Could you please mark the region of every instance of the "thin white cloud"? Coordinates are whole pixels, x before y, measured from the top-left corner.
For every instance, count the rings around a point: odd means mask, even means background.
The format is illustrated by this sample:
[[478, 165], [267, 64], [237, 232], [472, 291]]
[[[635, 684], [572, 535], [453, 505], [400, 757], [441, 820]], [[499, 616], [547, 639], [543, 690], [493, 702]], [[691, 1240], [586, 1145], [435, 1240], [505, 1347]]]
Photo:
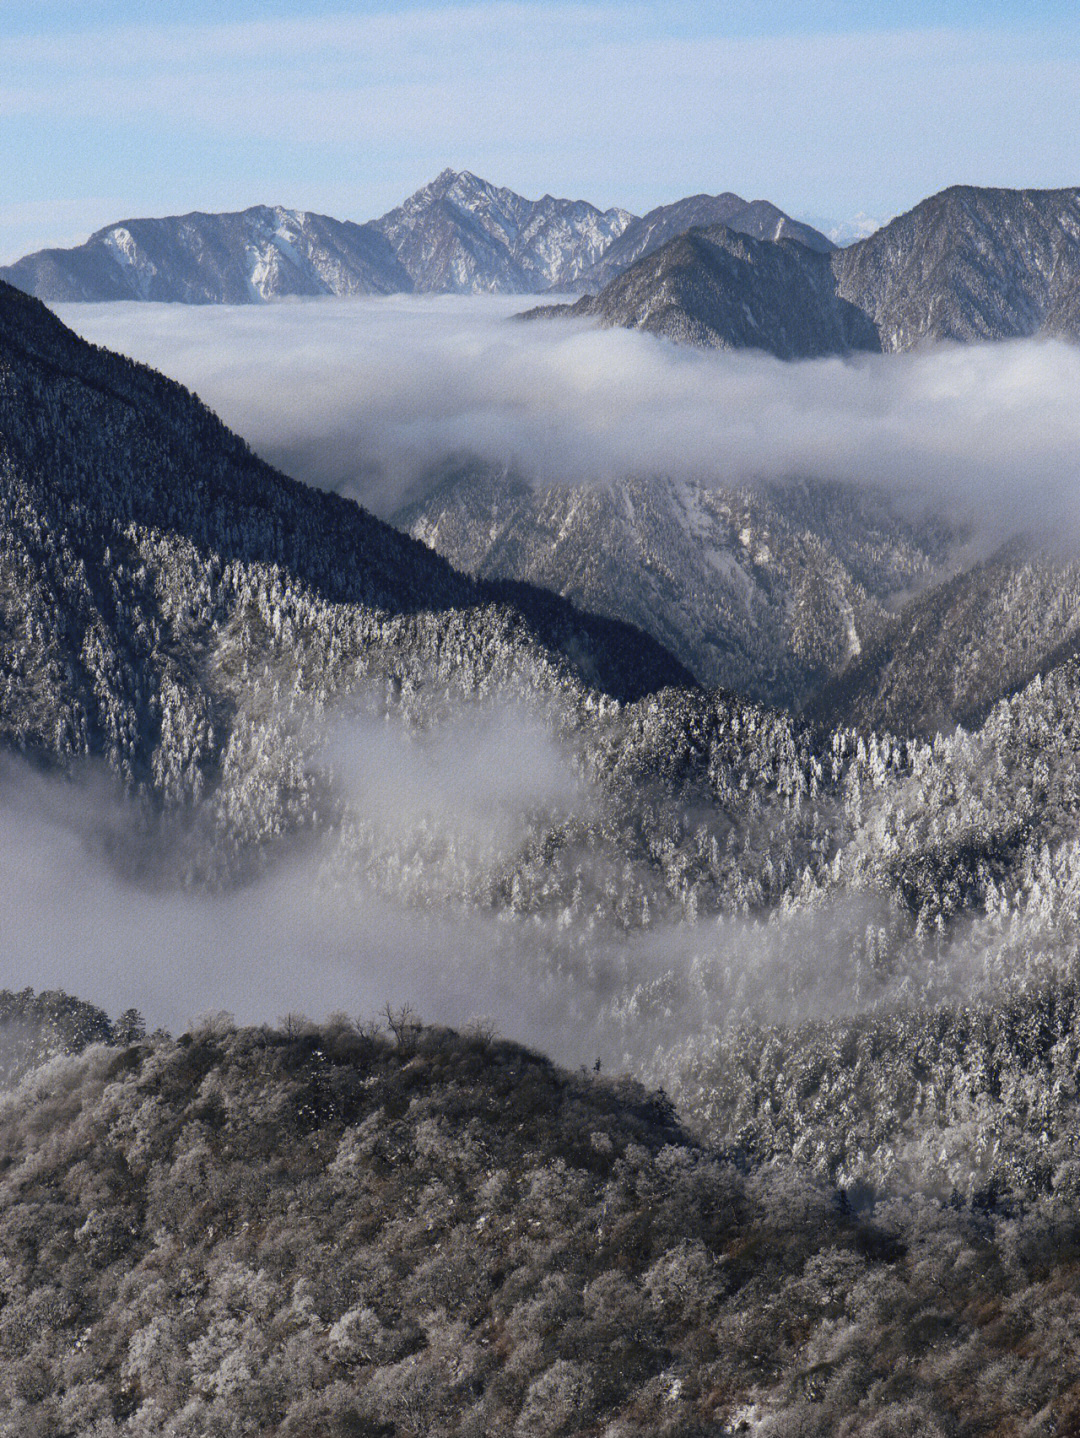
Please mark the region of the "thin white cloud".
[[[297, 847], [254, 883], [227, 891], [136, 882], [123, 868], [123, 855], [137, 849], [143, 859], [154, 840], [136, 806], [97, 773], [68, 780], [46, 777], [12, 761], [0, 767], [0, 988], [62, 988], [117, 1012], [136, 1005], [151, 1023], [181, 1030], [204, 1012], [225, 1009], [247, 1023], [298, 1010], [319, 1018], [333, 1009], [367, 1017], [408, 1002], [428, 1021], [458, 1025], [485, 1016], [507, 1037], [539, 1046], [571, 1066], [602, 1053], [605, 1065], [647, 1065], [664, 1045], [702, 1041], [749, 1015], [781, 1020], [854, 1011], [886, 1001], [903, 982], [922, 988], [926, 959], [915, 947], [897, 952], [897, 969], [876, 980], [854, 966], [858, 937], [887, 916], [880, 897], [840, 892], [832, 902], [755, 923], [730, 916], [691, 924], [671, 917], [644, 929], [622, 928], [588, 902], [560, 912], [514, 914], [489, 898], [483, 870], [512, 862], [531, 832], [529, 812], [588, 815], [595, 796], [577, 779], [540, 721], [509, 710], [483, 718], [452, 712], [424, 736], [407, 736], [393, 720], [334, 726], [330, 747], [352, 819]], [[935, 993], [968, 992], [980, 982], [984, 968], [962, 944], [934, 958]], [[446, 880], [454, 871], [474, 892], [453, 898]], [[481, 800], [496, 818], [494, 831], [482, 822]], [[423, 832], [427, 852], [409, 842]], [[416, 870], [433, 866], [417, 888]], [[589, 888], [587, 858], [579, 874]], [[342, 763], [351, 746], [356, 764]]]
[[[334, 722], [325, 751], [348, 809], [340, 826], [323, 826], [252, 884], [227, 890], [175, 887], [166, 861], [161, 884], [136, 883], [122, 861], [134, 851], [144, 862], [155, 843], [145, 816], [98, 773], [59, 780], [11, 760], [0, 767], [0, 988], [62, 988], [117, 1012], [134, 1004], [154, 1024], [180, 1029], [204, 1012], [227, 1009], [243, 1022], [265, 1021], [294, 1010], [319, 1018], [333, 1009], [367, 1017], [408, 1002], [428, 1021], [456, 1025], [484, 1016], [508, 1037], [540, 1047], [571, 1066], [601, 1055], [607, 1068], [633, 1065], [666, 1082], [664, 1049], [706, 1047], [723, 1029], [748, 1017], [782, 1022], [856, 1012], [931, 989], [935, 1002], [984, 990], [989, 973], [983, 949], [962, 928], [946, 948], [929, 951], [898, 930], [881, 973], [859, 962], [867, 929], [895, 925], [885, 897], [855, 888], [751, 922], [731, 915], [685, 923], [672, 913], [644, 928], [624, 927], [597, 905], [589, 864], [603, 861], [603, 846], [583, 852], [575, 870], [587, 896], [579, 902], [565, 886], [558, 902], [536, 913], [512, 913], [484, 876], [504, 871], [560, 815], [589, 818], [597, 798], [537, 715], [488, 706], [487, 713], [450, 710], [427, 731], [408, 734], [395, 718]], [[630, 888], [630, 862], [594, 876]]]

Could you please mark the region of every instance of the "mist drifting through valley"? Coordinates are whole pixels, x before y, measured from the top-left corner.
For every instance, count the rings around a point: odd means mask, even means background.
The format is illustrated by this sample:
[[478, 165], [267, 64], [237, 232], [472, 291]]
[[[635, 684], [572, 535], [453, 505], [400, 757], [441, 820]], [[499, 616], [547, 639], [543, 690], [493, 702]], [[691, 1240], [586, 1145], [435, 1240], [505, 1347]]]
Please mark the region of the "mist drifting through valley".
[[[428, 1021], [463, 1027], [479, 1021], [572, 1067], [599, 1057], [606, 1068], [644, 1073], [677, 1085], [678, 1054], [697, 1055], [737, 1023], [845, 1019], [913, 998], [970, 1001], [1002, 981], [1011, 937], [961, 924], [945, 944], [920, 945], [887, 899], [849, 874], [832, 889], [757, 915], [697, 912], [667, 896], [644, 862], [604, 852], [605, 794], [586, 774], [559, 724], [499, 703], [454, 705], [420, 728], [391, 713], [305, 723], [303, 757], [333, 815], [312, 834], [296, 833], [253, 876], [226, 884], [184, 881], [198, 839], [121, 791], [102, 768], [91, 765], [56, 778], [9, 760], [0, 774], [0, 923], [5, 937], [0, 988], [58, 988], [85, 995], [115, 1014], [134, 1004], [150, 1023], [181, 1032], [206, 1015], [225, 1011], [242, 1023], [341, 1011], [361, 1021], [406, 1004]], [[543, 882], [543, 848], [571, 847], [570, 875], [552, 872], [547, 901], [522, 912], [506, 899], [516, 873]], [[636, 895], [630, 915], [606, 907]], [[1054, 941], [1041, 962], [1052, 973]]]
[[[875, 1010], [896, 1000], [970, 998], [1007, 977], [1015, 934], [959, 921], [939, 943], [916, 934], [886, 890], [896, 881], [884, 859], [877, 879], [865, 872], [883, 826], [902, 825], [910, 754], [867, 813], [849, 789], [807, 807], [797, 820], [791, 872], [774, 871], [769, 824], [671, 810], [672, 840], [654, 836], [651, 861], [614, 833], [604, 789], [565, 715], [500, 702], [480, 710], [441, 703], [410, 719], [396, 709], [308, 713], [298, 730], [283, 698], [282, 717], [261, 717], [272, 753], [276, 723], [297, 734], [297, 763], [312, 775], [322, 813], [277, 847], [253, 879], [209, 888], [167, 880], [169, 845], [132, 798], [119, 798], [100, 775], [62, 782], [9, 766], [3, 781], [1, 900], [7, 942], [0, 984], [60, 986], [116, 1009], [138, 1003], [151, 1022], [179, 1028], [209, 1009], [261, 1021], [291, 1010], [362, 1014], [409, 1001], [430, 1019], [460, 1025], [477, 1016], [571, 1064], [593, 1058], [659, 1073], [665, 1052], [690, 1051], [745, 1017], [784, 1023]], [[463, 456], [510, 467], [539, 483], [587, 484], [649, 471], [726, 486], [814, 478], [882, 488], [898, 502], [964, 519], [987, 544], [1030, 527], [1068, 542], [1078, 517], [1074, 468], [1080, 448], [1080, 351], [1063, 343], [1031, 341], [789, 365], [755, 353], [699, 353], [634, 333], [555, 323], [514, 323], [519, 298], [392, 298], [232, 307], [129, 304], [63, 307], [63, 317], [88, 338], [152, 364], [196, 391], [264, 456], [291, 474], [391, 514], [443, 464]], [[716, 875], [733, 863], [750, 887], [733, 907]], [[159, 844], [164, 860], [136, 877], [124, 855]], [[682, 850], [704, 853], [704, 879], [681, 878]], [[1040, 963], [1055, 967], [1055, 942], [1039, 930]], [[735, 833], [749, 858], [716, 858]], [[982, 760], [958, 757], [974, 793]], [[566, 863], [548, 876], [546, 845]], [[1009, 922], [1032, 928], [1023, 904]], [[815, 824], [829, 842], [803, 840]]]
[[633, 331], [598, 329], [588, 321], [511, 321], [525, 306], [521, 296], [392, 296], [227, 307], [121, 303], [58, 306], [62, 318], [85, 337], [153, 365], [194, 390], [269, 461], [300, 480], [351, 495], [384, 517], [418, 495], [435, 467], [462, 457], [510, 467], [532, 482], [574, 485], [655, 473], [728, 487], [803, 478], [873, 486], [920, 511], [929, 507], [999, 543], [1017, 531], [1066, 542], [1077, 537], [1080, 436], [1080, 348], [1055, 339], [924, 347], [907, 354], [784, 362], [754, 351], [704, 352]]

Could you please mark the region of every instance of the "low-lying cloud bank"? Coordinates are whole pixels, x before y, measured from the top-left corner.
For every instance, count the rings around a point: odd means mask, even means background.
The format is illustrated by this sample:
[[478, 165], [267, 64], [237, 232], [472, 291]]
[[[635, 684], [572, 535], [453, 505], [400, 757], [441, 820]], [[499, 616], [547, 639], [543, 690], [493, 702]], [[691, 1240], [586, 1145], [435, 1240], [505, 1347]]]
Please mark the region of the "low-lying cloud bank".
[[991, 530], [996, 539], [1019, 529], [1074, 539], [1080, 534], [1080, 348], [1060, 342], [1022, 341], [976, 346], [942, 346], [906, 355], [786, 363], [752, 352], [701, 353], [634, 332], [597, 330], [585, 322], [509, 323], [526, 302], [520, 297], [394, 297], [239, 307], [118, 304], [59, 306], [63, 319], [88, 338], [148, 362], [195, 390], [263, 455], [296, 477], [351, 494], [384, 516], [418, 493], [433, 466], [462, 454], [512, 466], [535, 481], [581, 483], [655, 471], [728, 485], [801, 477], [871, 484]]
[[[244, 1022], [271, 1021], [289, 1011], [321, 1017], [335, 1009], [362, 1018], [408, 1003], [426, 1019], [460, 1026], [480, 1017], [513, 1037], [547, 1047], [572, 1063], [584, 1059], [565, 1026], [568, 994], [554, 1000], [540, 945], [512, 925], [450, 901], [429, 906], [401, 902], [341, 860], [339, 835], [325, 831], [315, 844], [294, 844], [262, 878], [241, 887], [218, 890], [139, 880], [124, 860], [132, 848], [166, 843], [140, 809], [95, 770], [70, 779], [43, 776], [18, 762], [0, 766], [0, 988], [64, 989], [115, 1012], [136, 1005], [151, 1023], [180, 1031], [207, 1012], [228, 1011]], [[367, 824], [391, 848], [423, 824], [438, 823], [453, 800], [465, 801], [474, 776], [451, 769], [439, 779], [431, 770], [451, 740], [439, 734], [410, 752], [400, 734], [388, 733], [368, 750], [375, 728], [367, 725], [348, 740], [339, 726], [329, 747], [343, 791], [364, 804]], [[486, 796], [512, 845], [507, 808], [525, 785], [561, 793], [564, 775], [529, 777], [522, 763], [501, 787], [488, 783]], [[466, 807], [455, 818], [454, 836], [468, 850], [480, 847], [480, 816]], [[458, 740], [454, 750], [464, 762], [487, 748], [486, 740]], [[493, 733], [494, 757], [506, 759], [507, 737]], [[420, 777], [433, 781], [421, 798]]]
[[[148, 841], [137, 811], [101, 784], [58, 780], [8, 765], [0, 783], [0, 988], [63, 989], [116, 1013], [135, 1005], [151, 1024], [181, 1031], [207, 1013], [227, 1011], [243, 1022], [266, 1022], [293, 1011], [320, 1018], [335, 1010], [366, 1019], [407, 1003], [426, 1020], [461, 1027], [477, 1019], [572, 1066], [601, 1057], [605, 1067], [647, 1068], [667, 1048], [701, 1043], [745, 1016], [783, 1022], [855, 1013], [894, 999], [910, 966], [875, 987], [856, 976], [849, 953], [868, 923], [885, 918], [884, 906], [864, 896], [840, 896], [834, 905], [757, 922], [723, 916], [695, 925], [669, 921], [628, 931], [595, 919], [517, 916], [448, 899], [416, 903], [355, 868], [347, 834], [324, 834], [315, 848], [299, 846], [256, 882], [222, 892], [138, 883], [117, 866], [115, 848]], [[455, 738], [467, 772], [444, 777], [425, 807], [413, 796], [366, 810], [377, 841], [404, 850], [404, 830], [416, 830], [468, 790], [467, 766], [486, 746]], [[942, 995], [968, 996], [978, 985], [978, 966], [960, 944], [955, 955], [918, 979]], [[496, 848], [510, 853], [526, 837], [524, 822], [512, 834], [506, 809], [522, 770], [495, 799], [505, 818]], [[459, 855], [474, 869], [481, 844], [477, 825], [466, 815], [455, 838]], [[420, 747], [415, 768], [422, 773], [446, 741], [439, 736]], [[391, 735], [382, 750], [400, 764], [405, 750]], [[548, 799], [562, 797], [561, 775]]]

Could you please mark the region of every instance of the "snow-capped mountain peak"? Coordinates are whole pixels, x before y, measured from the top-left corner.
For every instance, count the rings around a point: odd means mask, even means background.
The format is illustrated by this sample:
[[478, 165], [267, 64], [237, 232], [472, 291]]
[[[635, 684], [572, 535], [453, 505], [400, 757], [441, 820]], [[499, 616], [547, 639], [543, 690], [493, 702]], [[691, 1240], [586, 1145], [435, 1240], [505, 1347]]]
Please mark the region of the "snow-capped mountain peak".
[[560, 199], [547, 194], [533, 202], [507, 188], [497, 187], [470, 172], [447, 169], [375, 223], [392, 245], [417, 290], [537, 292], [573, 283], [625, 229], [633, 217], [619, 208], [602, 211], [585, 201]]

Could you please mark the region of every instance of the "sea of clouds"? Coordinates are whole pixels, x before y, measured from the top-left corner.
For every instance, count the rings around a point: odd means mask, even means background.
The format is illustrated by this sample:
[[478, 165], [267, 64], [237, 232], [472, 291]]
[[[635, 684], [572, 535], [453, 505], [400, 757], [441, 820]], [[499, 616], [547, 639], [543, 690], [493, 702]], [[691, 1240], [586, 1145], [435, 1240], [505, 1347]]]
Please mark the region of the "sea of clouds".
[[759, 352], [703, 352], [625, 330], [602, 330], [585, 321], [515, 321], [531, 301], [522, 297], [394, 296], [227, 307], [122, 303], [60, 306], [62, 318], [84, 336], [151, 364], [193, 389], [265, 457], [296, 478], [351, 494], [385, 517], [421, 494], [433, 469], [449, 458], [469, 456], [512, 467], [538, 483], [588, 483], [658, 472], [727, 486], [797, 477], [886, 487], [894, 497], [985, 530], [995, 540], [1019, 530], [1074, 540], [1080, 532], [1080, 348], [1058, 341], [1031, 340], [972, 346], [932, 346], [907, 354], [785, 363]]

